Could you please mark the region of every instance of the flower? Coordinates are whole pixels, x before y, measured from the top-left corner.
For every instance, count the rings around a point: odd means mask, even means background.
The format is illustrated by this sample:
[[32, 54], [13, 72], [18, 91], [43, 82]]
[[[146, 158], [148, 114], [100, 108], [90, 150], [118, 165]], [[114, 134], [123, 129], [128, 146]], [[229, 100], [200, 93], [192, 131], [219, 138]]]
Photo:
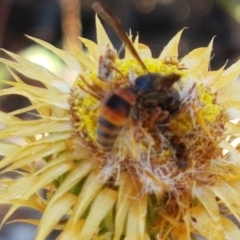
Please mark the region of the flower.
[[[149, 109], [139, 109], [142, 116], [140, 124], [133, 111], [124, 127], [119, 133], [110, 152], [103, 151], [98, 147], [96, 129], [104, 96], [115, 89], [133, 84], [136, 77], [145, 73], [140, 65], [127, 50], [124, 59], [118, 57], [99, 20], [96, 17], [97, 33], [97, 44], [87, 39], [80, 38], [88, 49], [87, 53], [73, 47], [70, 51], [60, 50], [41, 40], [30, 37], [32, 40], [50, 50], [69, 66], [73, 66], [78, 74], [73, 84], [65, 81], [43, 68], [11, 52], [5, 51], [14, 61], [1, 58], [0, 61], [8, 66], [16, 82], [2, 81], [12, 87], [0, 91], [0, 96], [14, 94], [26, 96], [31, 102], [30, 106], [8, 113], [0, 112], [0, 117], [3, 127], [0, 133], [0, 152], [4, 157], [0, 163], [1, 173], [1, 183], [0, 200], [2, 204], [11, 203], [11, 207], [3, 219], [2, 226], [6, 223], [10, 215], [21, 206], [27, 206], [40, 211], [44, 214], [40, 220], [28, 219], [23, 222], [39, 225], [36, 239], [45, 239], [53, 229], [61, 229], [60, 239], [136, 239], [188, 239], [200, 235], [208, 239], [237, 239], [240, 231], [235, 223], [240, 221], [240, 155], [238, 142], [240, 130], [238, 122], [231, 121], [238, 119], [240, 114], [239, 83], [237, 79], [240, 72], [240, 60], [225, 71], [224, 67], [216, 71], [209, 70], [213, 40], [207, 48], [199, 48], [192, 51], [179, 61], [177, 49], [182, 30], [169, 42], [158, 58], [154, 59], [148, 47], [139, 43], [137, 38], [133, 43], [148, 71], [166, 75], [175, 74], [181, 77], [180, 82], [173, 84], [180, 96], [180, 106], [178, 112], [172, 115], [167, 122], [151, 121], [154, 117]], [[35, 109], [38, 119], [23, 121], [15, 115]], [[15, 71], [43, 84], [44, 88], [29, 85], [22, 81]], [[18, 175], [17, 179], [6, 178], [4, 173], [13, 172]], [[22, 144], [16, 144], [10, 140], [14, 137], [22, 140]], [[41, 194], [42, 189], [47, 192], [46, 197]], [[230, 220], [229, 215], [233, 216], [237, 221]]]

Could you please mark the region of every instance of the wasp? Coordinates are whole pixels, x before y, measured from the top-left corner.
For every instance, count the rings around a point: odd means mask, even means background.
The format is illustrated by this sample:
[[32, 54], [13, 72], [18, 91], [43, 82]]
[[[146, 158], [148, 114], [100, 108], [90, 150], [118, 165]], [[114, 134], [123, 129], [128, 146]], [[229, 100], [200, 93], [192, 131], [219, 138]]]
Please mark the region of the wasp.
[[116, 88], [105, 96], [102, 101], [100, 112], [97, 122], [97, 141], [98, 147], [104, 151], [109, 151], [111, 150], [120, 131], [126, 124], [131, 113], [134, 108], [136, 109], [136, 117], [139, 122], [141, 118], [140, 113], [143, 110], [150, 111], [154, 114], [150, 116], [152, 120], [152, 127], [156, 121], [163, 121], [178, 110], [180, 103], [180, 97], [177, 90], [172, 87], [174, 83], [180, 80], [180, 75], [176, 74], [163, 75], [156, 73], [150, 73], [125, 32], [120, 22], [113, 13], [99, 2], [95, 2], [92, 6], [94, 10], [100, 17], [103, 20], [114, 30], [117, 35], [123, 42], [146, 73], [137, 77], [130, 86]]

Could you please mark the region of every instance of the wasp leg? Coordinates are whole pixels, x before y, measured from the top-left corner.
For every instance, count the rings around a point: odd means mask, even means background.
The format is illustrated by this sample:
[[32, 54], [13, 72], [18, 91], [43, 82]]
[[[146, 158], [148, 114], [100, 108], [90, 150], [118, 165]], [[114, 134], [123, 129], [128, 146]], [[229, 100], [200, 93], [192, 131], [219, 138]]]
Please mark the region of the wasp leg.
[[140, 104], [137, 103], [136, 106], [136, 114], [137, 124], [134, 131], [134, 138], [137, 138], [137, 135], [140, 130], [140, 129], [142, 126], [142, 119], [141, 119], [142, 117], [140, 111]]
[[98, 100], [101, 100], [103, 98], [103, 94], [100, 94], [101, 90], [102, 89], [100, 89], [95, 86], [95, 87], [89, 84], [81, 74], [80, 77], [83, 82], [84, 82], [85, 86], [78, 85], [79, 87], [80, 88], [85, 92], [91, 95]]
[[114, 66], [112, 66], [108, 67], [112, 70], [115, 70], [122, 78], [126, 78], [126, 77], [118, 68]]
[[149, 119], [148, 126], [150, 130], [152, 130], [156, 124], [157, 123], [165, 121], [169, 116], [169, 112], [168, 111], [164, 111], [160, 108], [162, 107], [156, 107], [154, 110], [153, 114], [150, 114]]

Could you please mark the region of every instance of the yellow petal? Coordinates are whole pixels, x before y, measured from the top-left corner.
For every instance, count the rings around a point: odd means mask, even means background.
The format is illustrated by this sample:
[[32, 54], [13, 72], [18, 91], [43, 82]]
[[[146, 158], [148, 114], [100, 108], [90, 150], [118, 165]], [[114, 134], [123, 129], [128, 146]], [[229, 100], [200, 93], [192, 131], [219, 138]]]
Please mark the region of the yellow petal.
[[75, 55], [78, 61], [80, 66], [81, 66], [81, 71], [79, 72], [83, 72], [95, 67], [95, 62], [91, 55], [87, 52], [87, 53], [78, 48], [78, 47], [74, 44], [69, 43], [69, 48], [71, 48], [71, 51], [74, 52]]
[[206, 73], [205, 74], [203, 81], [209, 86], [210, 86], [212, 91], [214, 92], [218, 90], [217, 84], [216, 84], [218, 80], [224, 72], [224, 69], [226, 65], [225, 63], [221, 68], [215, 71], [209, 71]]
[[65, 216], [69, 213], [69, 209], [75, 204], [76, 200], [77, 197], [75, 195], [68, 193], [66, 193], [58, 199], [51, 208], [47, 208], [44, 213], [41, 219], [39, 226], [41, 226], [38, 231], [37, 233], [36, 240], [40, 240], [45, 239], [54, 228], [57, 223]]
[[[235, 107], [231, 108], [231, 107], [227, 109], [226, 110], [225, 112], [228, 117], [228, 120], [233, 120], [240, 119], [240, 108], [238, 108], [239, 106], [238, 105], [236, 109]], [[238, 134], [239, 132], [230, 131], [232, 132], [229, 134], [232, 134], [236, 136], [240, 135]], [[233, 125], [237, 126], [236, 127], [238, 126], [234, 124], [226, 123], [226, 125], [230, 124], [232, 128], [233, 127], [234, 127]], [[227, 127], [226, 129], [228, 129]]]
[[[41, 188], [45, 186], [53, 181], [58, 177], [70, 170], [73, 166], [73, 164], [69, 163], [62, 163], [59, 165], [49, 169], [42, 174], [43, 175], [38, 176], [38, 173], [33, 174], [28, 178], [23, 178], [19, 180], [16, 184], [10, 185], [2, 190], [1, 193], [1, 197], [0, 202], [5, 203], [9, 203], [9, 200], [16, 198], [18, 198], [20, 195], [22, 199], [27, 199], [30, 197]], [[3, 225], [11, 213], [15, 211], [18, 207], [18, 205], [13, 205], [10, 209], [8, 214], [5, 215], [1, 223], [1, 225]]]
[[199, 234], [207, 238], [207, 239], [216, 240], [225, 240], [225, 236], [218, 232], [216, 228], [215, 230], [215, 226], [207, 212], [203, 207], [199, 206], [197, 207], [193, 207], [191, 210], [191, 214], [192, 224]]
[[159, 58], [163, 60], [171, 58], [177, 59], [178, 57], [178, 49], [180, 38], [184, 29], [180, 31], [170, 40], [170, 41], [164, 48], [159, 57]]
[[97, 15], [96, 15], [95, 19], [97, 34], [97, 39], [98, 47], [99, 45], [101, 49], [102, 48], [106, 47], [107, 44], [109, 44], [109, 45], [113, 50], [113, 46], [104, 28], [103, 27], [103, 26]]
[[189, 236], [186, 230], [187, 229], [181, 228], [174, 228], [172, 232], [172, 237], [173, 235], [174, 240], [184, 240], [182, 239], [186, 240], [190, 240]]
[[77, 203], [74, 208], [73, 211], [73, 212], [69, 220], [69, 225], [74, 225], [82, 215], [92, 202], [103, 186], [105, 182], [99, 181], [99, 173], [94, 171], [89, 174], [82, 188], [81, 192], [78, 197]]
[[200, 187], [195, 187], [194, 189], [194, 193], [198, 199], [202, 204], [205, 208], [210, 218], [214, 225], [215, 230], [220, 234], [218, 235], [224, 236], [224, 231], [221, 220], [219, 211], [219, 207], [216, 200], [216, 197], [212, 192], [205, 188], [204, 189]]
[[[31, 101], [32, 105], [29, 106], [24, 108], [19, 109], [10, 113], [13, 115], [15, 115], [30, 111], [35, 109], [41, 114], [39, 115], [46, 116], [50, 116], [52, 112], [52, 107], [49, 103], [45, 103], [41, 101], [34, 101], [34, 99], [28, 99]], [[16, 82], [20, 83], [19, 86], [24, 86], [20, 84], [22, 83], [23, 85], [24, 83], [18, 75], [9, 68], [9, 71], [13, 77], [16, 81]], [[0, 94], [1, 96], [1, 92]]]
[[222, 217], [222, 222], [226, 235], [226, 239], [237, 240], [238, 240], [240, 235], [240, 231], [239, 227], [230, 220], [228, 218]]
[[61, 79], [56, 76], [45, 68], [26, 59], [18, 55], [8, 51], [4, 50], [5, 54], [6, 53], [15, 60], [20, 63], [18, 63], [8, 60], [0, 58], [0, 62], [1, 62], [21, 73], [31, 79], [39, 81], [43, 83], [47, 86], [51, 86], [63, 92], [68, 93], [69, 93], [70, 89], [69, 85]]
[[[64, 134], [68, 134], [68, 138], [71, 134], [66, 132], [71, 130], [71, 128], [70, 123], [66, 121], [57, 121], [46, 119], [38, 119], [40, 120], [26, 121], [20, 121], [22, 120], [16, 121], [8, 122], [8, 125], [12, 127], [11, 128], [7, 128], [1, 131], [1, 135], [0, 139], [2, 139], [10, 135], [15, 132], [15, 134], [23, 137], [24, 136], [30, 136], [40, 134], [55, 132], [56, 133], [61, 132]], [[4, 115], [0, 113], [0, 118]], [[62, 137], [58, 140], [63, 139]], [[21, 126], [22, 128], [19, 127]]]
[[223, 89], [231, 82], [236, 80], [240, 73], [240, 60], [230, 66], [228, 69], [224, 70], [222, 74], [217, 79], [216, 77], [216, 81], [212, 83], [212, 87], [213, 86], [216, 88], [221, 89], [221, 88]]
[[94, 200], [89, 213], [85, 222], [82, 230], [79, 234], [79, 239], [90, 240], [93, 235], [97, 230], [98, 227], [101, 222], [112, 208], [117, 198], [117, 192], [111, 189], [105, 188], [97, 195], [97, 196]]
[[150, 58], [152, 57], [152, 53], [149, 47], [143, 44], [139, 43], [139, 53], [140, 57], [144, 59], [145, 58]]
[[[20, 94], [32, 100], [32, 101], [49, 103], [47, 104], [52, 105], [68, 110], [69, 109], [69, 105], [67, 101], [69, 94], [64, 93], [60, 92], [55, 94], [50, 95], [48, 89], [38, 87], [29, 85], [27, 89], [25, 88], [23, 83], [14, 82], [8, 81], [2, 81], [4, 82], [11, 86], [15, 86], [11, 88], [3, 89], [0, 93], [1, 95]], [[35, 96], [31, 98], [31, 96]]]
[[103, 52], [103, 49], [102, 49], [94, 42], [88, 39], [81, 37], [80, 38], [80, 39], [84, 44], [93, 58], [95, 62], [98, 62], [99, 56], [102, 50]]
[[[125, 47], [125, 54], [124, 58], [126, 59], [133, 58], [135, 59], [131, 52], [128, 48], [129, 47]], [[134, 47], [138, 53], [138, 46], [137, 42], [133, 42], [132, 37], [131, 30], [128, 36], [128, 37], [133, 45], [134, 45]], [[136, 40], [138, 37], [139, 36], [136, 36]]]
[[56, 201], [69, 190], [75, 185], [82, 180], [85, 176], [89, 174], [90, 170], [92, 169], [94, 165], [93, 165], [92, 161], [82, 161], [74, 170], [69, 173], [61, 184], [61, 185], [58, 189], [58, 190], [53, 196], [50, 200], [48, 204], [48, 208], [49, 208], [56, 203], [54, 202]]
[[[239, 204], [240, 194], [238, 190], [234, 188], [229, 184], [227, 184], [223, 183], [223, 184], [211, 187], [211, 190], [215, 195], [216, 196], [221, 199], [221, 200], [227, 208], [228, 208], [238, 221], [240, 221], [240, 215], [239, 217], [240, 208]], [[237, 184], [239, 184], [239, 181], [236, 181]], [[236, 182], [232, 182], [233, 185]]]
[[182, 58], [182, 59], [179, 64], [183, 64], [188, 70], [186, 71], [190, 73], [188, 74], [191, 74], [196, 77], [196, 80], [202, 80], [202, 77], [208, 70], [211, 57], [211, 53], [213, 44], [213, 38], [207, 48], [201, 48], [195, 49]]
[[[49, 136], [50, 138], [48, 143], [46, 140], [48, 140], [44, 138], [43, 141], [46, 141], [45, 143], [41, 143], [41, 139], [39, 143], [40, 144], [32, 143], [27, 144], [29, 145], [19, 146], [17, 150], [13, 152], [12, 152], [7, 156], [5, 157], [3, 161], [0, 162], [0, 167], [5, 169], [1, 171], [3, 172], [8, 171], [14, 169], [14, 167], [18, 168], [22, 166], [24, 166], [37, 160], [47, 157], [57, 151], [64, 151], [66, 148], [66, 142], [64, 141], [58, 141], [58, 138], [63, 136], [57, 136], [54, 134], [50, 134]], [[47, 165], [52, 166], [58, 163], [58, 161], [61, 162], [63, 157], [71, 156], [75, 153], [70, 152], [66, 152], [58, 157], [59, 158], [54, 160], [56, 161], [52, 161]], [[57, 142], [51, 142], [51, 140], [54, 140], [54, 135], [55, 135], [55, 141]], [[13, 157], [16, 161], [12, 162], [11, 158], [12, 160]], [[68, 139], [69, 137], [69, 132], [67, 138]], [[63, 135], [65, 134], [60, 134]]]
[[10, 185], [2, 190], [1, 191], [1, 197], [0, 202], [5, 203], [9, 201], [11, 199], [17, 198], [17, 197], [21, 196], [22, 199], [27, 199], [40, 189], [52, 182], [58, 177], [65, 173], [74, 167], [73, 163], [67, 162], [63, 162], [60, 164], [56, 165], [52, 168], [48, 169], [38, 176], [38, 172], [36, 172], [28, 177], [29, 178], [23, 178], [19, 180], [14, 184]]
[[240, 126], [230, 122], [228, 122], [228, 124], [227, 122], [225, 126], [226, 128], [226, 132], [228, 135], [232, 135], [238, 137], [240, 137]]
[[[218, 98], [221, 103], [224, 107], [228, 107], [235, 106], [235, 102], [236, 103], [240, 101], [240, 94], [239, 83], [238, 81], [234, 81], [234, 82], [227, 84], [223, 87], [218, 90], [219, 96]], [[238, 103], [238, 108], [239, 108], [239, 104]], [[231, 96], [231, 98], [228, 97]], [[230, 78], [229, 79], [230, 81]]]
[[118, 198], [116, 210], [115, 230], [115, 233], [114, 240], [118, 240], [121, 238], [125, 224], [131, 202], [131, 196], [132, 198], [135, 191], [135, 186], [131, 178], [127, 173], [123, 172], [121, 175], [120, 180], [120, 184], [118, 192], [119, 195]]
[[27, 35], [27, 37], [40, 45], [54, 53], [57, 56], [67, 65], [72, 68], [73, 68], [78, 72], [80, 72], [81, 69], [80, 68], [77, 60], [75, 56], [76, 55], [74, 55], [68, 51], [63, 50], [55, 47], [47, 42]]
[[16, 151], [19, 146], [13, 143], [4, 142], [0, 142], [0, 155], [2, 156], [6, 156], [10, 154], [12, 152]]
[[126, 240], [144, 240], [146, 235], [145, 234], [146, 223], [147, 203], [147, 195], [143, 195], [143, 196], [131, 200], [131, 204], [129, 210], [127, 223], [126, 232]]
[[134, 42], [134, 45], [138, 53], [142, 59], [151, 58], [152, 56], [151, 50], [150, 49], [147, 45], [139, 43], [139, 35], [137, 35]]
[[85, 222], [84, 220], [79, 220], [73, 225], [72, 223], [71, 225], [67, 224], [63, 230], [64, 231], [60, 234], [59, 239], [64, 240], [76, 240], [74, 239], [78, 240], [79, 238], [79, 231], [80, 233], [82, 229]]
[[[13, 199], [8, 202], [9, 205], [9, 203], [13, 204], [11, 206], [1, 221], [1, 226], [0, 224], [1, 228], [4, 224], [13, 213], [20, 207], [24, 206], [30, 208], [35, 209], [41, 212], [42, 212], [46, 209], [38, 202], [38, 199], [34, 198], [32, 199], [34, 200], [28, 199], [30, 200], [18, 199]], [[21, 219], [17, 220], [20, 221], [21, 221]]]
[[[240, 162], [240, 154], [238, 150], [232, 145], [226, 141], [222, 141], [219, 145], [222, 149], [228, 150], [228, 158], [229, 162], [233, 163], [234, 164], [239, 164]], [[238, 170], [238, 168], [235, 169]]]

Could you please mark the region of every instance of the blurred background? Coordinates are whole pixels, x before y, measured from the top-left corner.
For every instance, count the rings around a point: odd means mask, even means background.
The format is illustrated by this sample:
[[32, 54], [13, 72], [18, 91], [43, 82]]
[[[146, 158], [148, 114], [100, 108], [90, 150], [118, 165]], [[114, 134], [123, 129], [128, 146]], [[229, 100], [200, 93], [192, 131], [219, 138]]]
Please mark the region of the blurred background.
[[[227, 62], [228, 67], [240, 57], [240, 0], [122, 0], [100, 0], [106, 5], [115, 13], [122, 23], [127, 32], [131, 29], [134, 36], [138, 33], [140, 34], [140, 42], [146, 44], [152, 49], [154, 57], [158, 56], [160, 52], [172, 37], [180, 30], [187, 27], [183, 34], [179, 49], [180, 57], [186, 54], [194, 48], [200, 47], [208, 45], [213, 36], [216, 36], [214, 40], [213, 57], [211, 64], [211, 69], [217, 69], [223, 66]], [[0, 0], [0, 47], [17, 53], [25, 56], [40, 64], [44, 62], [51, 71], [58, 71], [63, 66], [47, 51], [35, 46], [25, 35], [26, 34], [42, 39], [60, 48], [67, 48], [68, 43], [67, 38], [72, 42], [80, 47], [80, 43], [77, 39], [78, 35], [95, 40], [95, 14], [91, 8], [92, 0]], [[0, 110], [9, 111], [19, 108], [28, 104], [28, 100], [18, 96], [13, 96], [6, 98], [0, 98]], [[106, 26], [107, 31], [116, 48], [120, 49], [121, 43], [112, 31]], [[0, 79], [10, 79], [2, 65], [0, 68]], [[7, 57], [1, 50], [0, 57]]]

